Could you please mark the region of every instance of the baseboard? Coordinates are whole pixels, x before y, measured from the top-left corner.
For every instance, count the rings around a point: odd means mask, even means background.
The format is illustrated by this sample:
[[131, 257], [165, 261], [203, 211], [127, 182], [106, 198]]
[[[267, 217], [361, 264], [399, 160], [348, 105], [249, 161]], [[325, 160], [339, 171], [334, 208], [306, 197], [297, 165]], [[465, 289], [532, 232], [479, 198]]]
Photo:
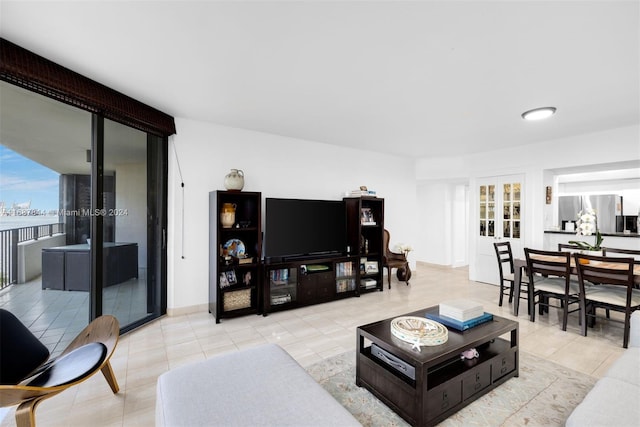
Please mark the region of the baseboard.
[[167, 308], [167, 316], [177, 316], [195, 313], [199, 313], [204, 311], [208, 311], [209, 305], [207, 304], [199, 304], [197, 305], [174, 308]]

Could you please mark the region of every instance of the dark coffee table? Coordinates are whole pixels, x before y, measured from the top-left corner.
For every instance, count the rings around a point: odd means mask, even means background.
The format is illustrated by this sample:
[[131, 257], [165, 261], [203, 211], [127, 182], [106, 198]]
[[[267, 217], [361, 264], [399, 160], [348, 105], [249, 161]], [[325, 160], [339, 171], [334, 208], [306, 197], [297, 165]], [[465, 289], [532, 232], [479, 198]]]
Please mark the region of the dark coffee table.
[[[427, 426], [436, 424], [509, 379], [518, 376], [518, 322], [495, 316], [492, 321], [461, 332], [449, 328], [448, 342], [437, 346], [422, 346], [420, 353], [409, 344], [391, 335], [390, 322], [395, 317], [357, 327], [356, 384], [367, 389], [412, 425]], [[372, 355], [372, 344], [398, 360], [390, 364]], [[460, 353], [471, 348], [477, 348], [480, 357], [472, 360], [461, 360]], [[422, 317], [428, 312], [438, 313], [438, 305], [404, 315]], [[406, 365], [416, 370], [413, 378], [407, 373]]]

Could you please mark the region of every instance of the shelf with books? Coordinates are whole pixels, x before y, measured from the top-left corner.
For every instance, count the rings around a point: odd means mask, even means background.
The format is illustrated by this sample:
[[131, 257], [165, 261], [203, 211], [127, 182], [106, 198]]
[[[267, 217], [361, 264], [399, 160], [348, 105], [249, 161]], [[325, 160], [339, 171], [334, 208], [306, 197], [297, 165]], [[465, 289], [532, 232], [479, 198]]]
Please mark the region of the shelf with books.
[[356, 261], [352, 260], [336, 263], [335, 271], [336, 287], [336, 294], [343, 294], [357, 290], [356, 289], [356, 284], [358, 269]]
[[384, 199], [376, 197], [344, 197], [347, 214], [347, 245], [352, 248], [352, 254], [359, 257], [360, 262], [357, 280], [359, 293], [375, 290], [383, 291], [382, 269], [384, 217]]
[[223, 318], [249, 314], [261, 314], [262, 287], [260, 263], [262, 243], [261, 220], [261, 192], [210, 191], [209, 198], [210, 219], [209, 248], [209, 311], [214, 316], [217, 324]]

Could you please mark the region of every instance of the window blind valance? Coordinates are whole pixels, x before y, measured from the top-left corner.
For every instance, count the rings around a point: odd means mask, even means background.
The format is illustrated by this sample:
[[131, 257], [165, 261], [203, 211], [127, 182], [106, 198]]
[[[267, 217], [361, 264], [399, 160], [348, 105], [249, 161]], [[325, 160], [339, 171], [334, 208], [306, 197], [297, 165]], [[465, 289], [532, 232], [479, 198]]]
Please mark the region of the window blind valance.
[[0, 38], [0, 79], [57, 100], [90, 112], [98, 114], [131, 127], [160, 136], [168, 136], [176, 133], [175, 122], [173, 117], [51, 61], [19, 46], [5, 39]]

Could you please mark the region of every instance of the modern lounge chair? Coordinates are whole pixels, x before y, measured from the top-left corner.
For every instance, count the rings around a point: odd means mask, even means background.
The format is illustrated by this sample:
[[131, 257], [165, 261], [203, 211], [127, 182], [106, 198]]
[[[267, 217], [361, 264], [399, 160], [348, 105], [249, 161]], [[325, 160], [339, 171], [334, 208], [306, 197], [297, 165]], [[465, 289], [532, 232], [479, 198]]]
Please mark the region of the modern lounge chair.
[[50, 359], [48, 350], [14, 314], [0, 308], [0, 407], [18, 406], [15, 416], [17, 427], [35, 427], [35, 407], [45, 399], [52, 397], [85, 380], [97, 372], [101, 370], [114, 394], [120, 390], [109, 361], [119, 338], [119, 324], [116, 318], [110, 315], [106, 315], [99, 317], [89, 324], [67, 347], [58, 357]]

